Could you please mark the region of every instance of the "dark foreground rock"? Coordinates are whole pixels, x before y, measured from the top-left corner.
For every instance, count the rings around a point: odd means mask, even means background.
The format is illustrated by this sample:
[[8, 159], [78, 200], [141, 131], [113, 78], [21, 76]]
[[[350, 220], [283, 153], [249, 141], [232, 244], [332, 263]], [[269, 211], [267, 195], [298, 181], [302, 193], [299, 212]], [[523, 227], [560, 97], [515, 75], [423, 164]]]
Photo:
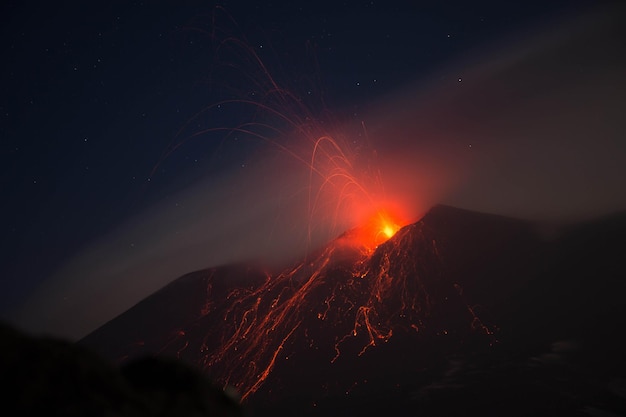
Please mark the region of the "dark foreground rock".
[[238, 416], [243, 414], [235, 398], [214, 385], [202, 375], [182, 362], [171, 359], [143, 358], [130, 362], [120, 369], [86, 348], [61, 340], [29, 337], [5, 325], [0, 323], [0, 372], [3, 389], [2, 415], [126, 416]]

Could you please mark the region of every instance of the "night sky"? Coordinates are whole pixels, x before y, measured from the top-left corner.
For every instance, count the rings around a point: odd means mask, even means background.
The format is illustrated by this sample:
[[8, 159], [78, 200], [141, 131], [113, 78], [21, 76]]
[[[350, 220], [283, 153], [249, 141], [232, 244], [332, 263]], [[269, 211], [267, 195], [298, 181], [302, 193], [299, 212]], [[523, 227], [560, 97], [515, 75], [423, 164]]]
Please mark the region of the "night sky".
[[[626, 209], [626, 87], [625, 7], [594, 1], [452, 2], [339, 1], [293, 2], [109, 2], [3, 2], [0, 10], [3, 50], [0, 138], [2, 213], [0, 312], [3, 318], [29, 331], [80, 337], [182, 274], [221, 263], [257, 258], [278, 261], [301, 256], [307, 249], [354, 225], [351, 217], [339, 215], [307, 237], [306, 172], [284, 149], [306, 154], [310, 142], [287, 130], [280, 115], [264, 119], [258, 107], [242, 104], [248, 101], [262, 103], [276, 85], [290, 94], [292, 99], [276, 104], [276, 110], [297, 124], [320, 126], [349, 144], [360, 168], [372, 154], [388, 197], [402, 207], [408, 220], [415, 220], [437, 202], [551, 223], [578, 221]], [[254, 119], [267, 123], [260, 140], [231, 130]]]

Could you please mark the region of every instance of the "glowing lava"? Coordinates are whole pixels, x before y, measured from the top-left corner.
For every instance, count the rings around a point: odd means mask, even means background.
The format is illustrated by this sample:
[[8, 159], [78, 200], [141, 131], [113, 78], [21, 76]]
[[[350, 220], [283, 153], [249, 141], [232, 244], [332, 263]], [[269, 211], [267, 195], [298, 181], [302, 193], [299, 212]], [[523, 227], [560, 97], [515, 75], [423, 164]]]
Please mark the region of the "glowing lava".
[[[457, 283], [446, 280], [445, 269], [440, 260], [439, 247], [436, 235], [421, 222], [400, 228], [390, 215], [377, 212], [365, 227], [347, 232], [329, 244], [315, 256], [279, 273], [266, 272], [263, 280], [235, 286], [220, 292], [215, 287], [224, 286], [225, 277], [214, 276], [220, 268], [213, 269], [206, 282], [207, 296], [199, 318], [185, 328], [178, 329], [164, 349], [198, 363], [212, 379], [237, 388], [245, 401], [267, 385], [262, 397], [277, 389], [278, 380], [271, 378], [277, 371], [286, 383], [292, 378], [302, 386], [302, 378], [294, 364], [319, 369], [343, 368], [371, 351], [380, 349], [398, 335], [404, 343], [433, 343], [434, 337], [444, 340], [467, 340], [480, 336], [489, 344], [493, 342], [493, 332], [476, 314], [474, 307], [464, 299], [462, 288]], [[327, 374], [321, 371], [319, 381], [308, 375], [309, 382], [318, 388], [328, 383]], [[382, 240], [374, 249], [364, 244], [372, 244], [377, 239]], [[394, 235], [387, 240], [387, 232]]]
[[390, 225], [386, 224], [388, 225], [384, 225], [382, 231], [384, 235], [388, 238], [390, 238], [396, 233], [397, 229], [395, 226], [396, 225]]
[[401, 226], [397, 221], [393, 220], [393, 217], [384, 212], [378, 211], [377, 215], [379, 222], [379, 231], [377, 234], [386, 240], [394, 236]]
[[390, 214], [390, 210], [379, 208], [374, 213], [367, 216], [366, 221], [362, 222], [361, 226], [353, 230], [346, 233], [346, 237], [352, 240], [354, 244], [360, 246], [368, 252], [372, 252], [376, 247], [393, 237], [406, 222], [399, 220], [399, 217]]

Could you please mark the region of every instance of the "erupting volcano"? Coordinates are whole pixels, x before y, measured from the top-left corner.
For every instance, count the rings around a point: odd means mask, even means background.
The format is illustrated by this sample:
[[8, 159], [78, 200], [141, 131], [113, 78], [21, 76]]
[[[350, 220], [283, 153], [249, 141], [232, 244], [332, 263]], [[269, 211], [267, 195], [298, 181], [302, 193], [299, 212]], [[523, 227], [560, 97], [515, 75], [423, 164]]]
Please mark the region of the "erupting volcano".
[[[431, 415], [463, 415], [468, 409], [493, 411], [484, 415], [501, 415], [515, 406], [519, 416], [547, 409], [566, 415], [597, 400], [598, 391], [588, 382], [607, 380], [625, 370], [621, 354], [607, 352], [604, 340], [623, 323], [623, 315], [602, 316], [601, 311], [623, 311], [618, 295], [623, 285], [612, 263], [623, 236], [623, 220], [582, 227], [553, 242], [542, 240], [531, 223], [437, 205], [418, 222], [401, 227], [393, 236], [383, 242], [385, 223], [372, 220], [365, 228], [347, 231], [304, 261], [278, 272], [244, 263], [201, 270], [181, 277], [80, 341], [119, 363], [143, 355], [174, 356], [195, 365], [220, 385], [236, 387], [245, 405], [255, 412], [277, 415], [325, 415], [344, 412], [377, 415], [384, 412], [401, 413], [419, 409]], [[603, 284], [592, 289], [581, 285], [589, 269], [601, 274]], [[592, 251], [577, 242], [597, 241], [599, 246]], [[518, 392], [525, 392], [525, 403], [518, 404]], [[558, 367], [542, 358], [558, 357]], [[578, 346], [585, 339], [585, 355]], [[588, 308], [579, 309], [584, 299]]]
[[[599, 328], [576, 327], [588, 290], [573, 285], [588, 280], [588, 276], [572, 278], [591, 265], [609, 265], [623, 233], [619, 231], [605, 248], [590, 255], [571, 242], [588, 241], [593, 225], [552, 241], [544, 239], [531, 222], [436, 205], [417, 222], [415, 218], [435, 200], [426, 190], [446, 187], [455, 167], [423, 168], [411, 158], [402, 159], [403, 149], [390, 151], [379, 159], [362, 120], [356, 133], [323, 121], [294, 96], [275, 82], [255, 52], [230, 37], [218, 49], [233, 46], [259, 67], [260, 79], [253, 78], [252, 92], [265, 91], [260, 100], [224, 100], [210, 107], [193, 119], [195, 132], [171, 143], [161, 162], [193, 136], [220, 134], [221, 146], [242, 138], [267, 146], [288, 160], [285, 170], [272, 152], [254, 156], [259, 161], [267, 161], [276, 171], [240, 182], [253, 191], [275, 184], [274, 194], [259, 192], [262, 198], [233, 198], [230, 208], [240, 207], [243, 200], [266, 203], [274, 198], [280, 202], [269, 209], [277, 219], [294, 206], [294, 235], [305, 235], [305, 256], [285, 264], [229, 263], [182, 276], [80, 341], [119, 363], [144, 354], [173, 356], [194, 364], [219, 385], [235, 387], [244, 403], [256, 412], [277, 415], [323, 415], [347, 413], [354, 415], [403, 414], [419, 408], [428, 415], [466, 415], [467, 406], [486, 415], [532, 415], [551, 399], [544, 387], [555, 387], [557, 402], [570, 397], [559, 410], [575, 411], [586, 405], [577, 387], [563, 385], [561, 375], [528, 373], [528, 363], [545, 352], [547, 346], [571, 346], [557, 338], [581, 336], [577, 332], [599, 332]], [[213, 115], [230, 106], [245, 119], [216, 129]], [[519, 389], [527, 393], [525, 404], [514, 409], [493, 407], [495, 403], [511, 405]], [[624, 308], [603, 293], [601, 299], [617, 312]], [[454, 402], [438, 396], [443, 390], [467, 401]], [[225, 196], [237, 194], [238, 187], [225, 187]], [[205, 129], [199, 127], [201, 117], [210, 121]], [[286, 226], [280, 231], [295, 243]], [[573, 259], [580, 260], [578, 268], [571, 267]], [[280, 234], [271, 228], [270, 238]]]
[[494, 326], [483, 321], [464, 294], [463, 285], [444, 262], [447, 235], [441, 230], [451, 209], [440, 207], [428, 214], [422, 221], [402, 227], [386, 214], [378, 212], [362, 227], [344, 233], [308, 259], [278, 273], [251, 266], [239, 265], [215, 268], [184, 276], [86, 338], [83, 342], [105, 351], [106, 355], [121, 361], [140, 354], [174, 355], [196, 364], [219, 383], [236, 387], [245, 401], [269, 404], [306, 394], [311, 405], [330, 396], [368, 393], [367, 385], [378, 386], [382, 380], [373, 381], [370, 375], [383, 359], [388, 384], [407, 383], [403, 370], [408, 366], [414, 373], [434, 360], [432, 352], [439, 358], [465, 346], [474, 346], [487, 351], [498, 341]]

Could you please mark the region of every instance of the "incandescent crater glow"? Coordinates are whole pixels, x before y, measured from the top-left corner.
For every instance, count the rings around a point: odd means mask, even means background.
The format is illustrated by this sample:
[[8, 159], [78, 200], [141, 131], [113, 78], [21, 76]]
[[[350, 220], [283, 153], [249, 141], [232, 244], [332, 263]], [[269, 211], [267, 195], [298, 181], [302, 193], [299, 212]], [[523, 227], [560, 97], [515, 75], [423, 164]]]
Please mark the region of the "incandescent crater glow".
[[400, 229], [401, 226], [391, 219], [387, 217], [383, 214], [381, 214], [381, 231], [382, 235], [388, 239], [394, 236], [396, 232]]
[[387, 224], [385, 225], [384, 226], [382, 232], [387, 238], [391, 238], [395, 233], [398, 230], [392, 225]]
[[367, 253], [373, 251], [380, 245], [394, 236], [399, 229], [407, 223], [406, 221], [401, 221], [397, 215], [391, 214], [394, 211], [383, 208], [377, 208], [370, 216], [365, 216], [366, 220], [362, 222], [362, 226], [352, 231], [351, 235], [353, 243], [366, 249]]

